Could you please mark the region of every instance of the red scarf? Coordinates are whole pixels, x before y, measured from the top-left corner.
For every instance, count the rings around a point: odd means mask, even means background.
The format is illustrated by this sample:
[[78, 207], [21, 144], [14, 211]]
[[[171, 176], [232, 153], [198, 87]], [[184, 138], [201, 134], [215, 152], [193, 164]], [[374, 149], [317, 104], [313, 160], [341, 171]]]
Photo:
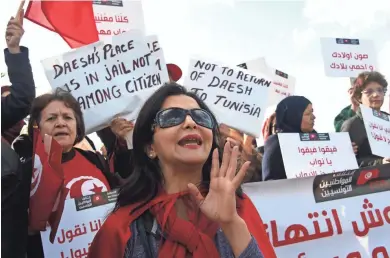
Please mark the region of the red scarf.
[[[103, 258], [107, 257], [118, 258], [123, 258], [127, 243], [131, 236], [130, 224], [148, 209], [153, 214], [167, 237], [162, 243], [159, 250], [159, 257], [167, 257], [184, 258], [187, 254], [192, 253], [192, 257], [197, 257], [201, 258], [206, 257], [220, 257], [213, 240], [219, 225], [207, 219], [198, 209], [194, 209], [186, 201], [187, 207], [188, 221], [178, 217], [174, 206], [179, 197], [182, 199], [187, 193], [180, 193], [171, 195], [161, 194], [141, 208], [132, 213], [139, 203], [123, 207], [110, 215], [96, 235], [90, 247], [88, 257], [93, 258]], [[275, 253], [266, 233], [263, 223], [250, 199], [245, 194], [243, 199], [237, 198], [238, 210], [241, 217], [246, 223], [250, 232], [257, 242], [265, 258], [276, 258]]]

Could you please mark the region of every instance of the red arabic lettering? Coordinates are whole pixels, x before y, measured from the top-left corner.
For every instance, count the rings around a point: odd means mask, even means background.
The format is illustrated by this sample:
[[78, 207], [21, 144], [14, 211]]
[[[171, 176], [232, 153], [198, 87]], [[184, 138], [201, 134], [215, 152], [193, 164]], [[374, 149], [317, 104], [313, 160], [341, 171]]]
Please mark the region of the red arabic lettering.
[[[108, 16], [101, 14], [99, 14], [94, 17], [95, 21], [95, 23], [107, 22], [108, 23], [114, 22], [114, 17], [110, 16]], [[120, 23], [129, 23], [128, 18], [127, 16], [115, 15], [115, 22]]]
[[[381, 246], [374, 248], [372, 252], [372, 258], [390, 258], [386, 248], [387, 247]], [[362, 257], [360, 252], [359, 251], [355, 251], [350, 253], [349, 253], [346, 258], [360, 258]], [[339, 258], [339, 256], [337, 256], [333, 258]], [[380, 254], [383, 256], [378, 256]]]
[[[86, 225], [84, 223], [80, 226], [81, 225], [75, 225], [74, 229], [64, 230], [63, 228], [61, 231], [61, 235], [57, 237], [58, 244], [62, 244], [66, 242], [66, 240], [70, 243], [77, 237], [88, 233]], [[92, 221], [89, 222], [89, 224], [90, 232], [94, 232], [98, 231], [101, 227], [102, 223], [100, 219]]]
[[348, 67], [350, 71], [358, 70], [362, 70], [366, 71], [371, 70], [369, 71], [374, 71], [374, 67], [371, 65], [363, 64], [365, 65], [358, 65], [360, 64], [354, 65], [348, 65], [344, 63], [332, 63], [330, 66], [331, 69], [344, 70], [348, 70]]
[[326, 157], [324, 161], [324, 158], [320, 159], [315, 158], [314, 160], [309, 162], [311, 166], [317, 166], [322, 167], [324, 165], [332, 166], [332, 160], [327, 158]]
[[366, 54], [355, 53], [354, 57], [352, 53], [353, 52], [334, 52], [332, 55], [333, 58], [338, 58], [345, 59], [349, 60], [353, 58], [356, 60], [360, 60], [360, 61], [364, 59], [368, 59], [368, 55]]
[[[317, 239], [329, 237], [333, 236], [335, 234], [332, 221], [328, 216], [327, 211], [323, 210], [320, 215], [318, 212], [309, 213], [308, 216], [309, 219], [313, 220], [314, 233], [310, 234], [308, 229], [304, 226], [300, 224], [294, 224], [289, 226], [284, 233], [284, 240], [279, 240], [277, 225], [275, 220], [270, 221], [272, 237], [273, 246], [276, 247], [285, 246]], [[341, 234], [343, 233], [340, 221], [338, 215], [337, 210], [332, 209], [331, 213], [332, 213], [333, 220], [336, 227], [336, 234]], [[325, 217], [325, 222], [327, 226], [327, 231], [321, 232], [318, 220], [319, 216]], [[268, 225], [266, 228], [268, 229]]]
[[388, 137], [381, 135], [383, 134], [378, 134], [374, 132], [371, 132], [371, 135], [373, 139], [380, 142], [381, 141], [385, 142], [386, 143], [390, 144], [390, 136], [386, 136]]
[[[363, 224], [363, 228], [359, 227], [357, 222], [355, 221], [352, 222], [353, 232], [354, 230], [355, 235], [361, 237], [366, 236], [369, 232], [369, 230], [376, 227], [380, 227], [384, 225], [384, 222], [381, 211], [379, 209], [375, 209], [374, 212], [371, 210], [367, 210], [373, 208], [373, 204], [369, 202], [369, 200], [368, 199], [364, 199], [364, 203], [362, 206], [365, 211], [360, 212]], [[388, 215], [388, 212], [387, 208], [389, 208], [390, 210], [390, 206], [384, 209], [387, 213], [383, 215], [385, 216], [385, 219]], [[368, 214], [368, 219], [366, 214], [366, 213]], [[376, 219], [375, 217], [376, 214]], [[386, 220], [387, 223], [387, 218]]]
[[65, 255], [63, 251], [61, 251], [61, 258], [79, 258], [86, 257], [88, 256], [89, 248], [91, 244], [92, 243], [89, 243], [87, 248], [78, 249], [74, 250], [72, 247], [70, 250], [70, 257], [66, 255]]

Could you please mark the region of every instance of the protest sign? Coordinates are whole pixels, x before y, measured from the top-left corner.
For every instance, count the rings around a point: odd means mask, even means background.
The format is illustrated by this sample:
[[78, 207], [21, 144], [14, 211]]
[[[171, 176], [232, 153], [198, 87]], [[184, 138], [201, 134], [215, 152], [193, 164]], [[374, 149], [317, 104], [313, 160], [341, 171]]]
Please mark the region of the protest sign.
[[292, 76], [279, 70], [269, 67], [266, 63], [265, 58], [260, 58], [237, 65], [243, 69], [247, 69], [256, 73], [266, 74], [272, 78], [272, 83], [270, 89], [268, 93], [268, 99], [267, 108], [271, 106], [276, 105], [283, 99], [294, 94], [295, 88], [295, 83], [296, 79]]
[[333, 77], [357, 77], [359, 73], [366, 71], [373, 71], [378, 69], [376, 53], [373, 41], [369, 40], [357, 39], [335, 38], [321, 38], [321, 45], [325, 71], [326, 76]]
[[390, 157], [390, 116], [384, 113], [367, 107], [361, 104], [360, 107], [367, 135], [371, 149], [371, 152], [375, 155], [386, 158]]
[[219, 64], [192, 59], [190, 63], [189, 71], [184, 84], [188, 88], [192, 91], [198, 94], [201, 99], [204, 100], [215, 114], [220, 123], [223, 123], [233, 128], [244, 132], [253, 136], [259, 136], [266, 106], [267, 100], [268, 90], [271, 85], [271, 80], [265, 75], [258, 73], [253, 73], [237, 67], [233, 69]]
[[358, 166], [355, 155], [353, 151], [352, 144], [348, 133], [279, 133], [278, 136], [287, 178], [292, 178], [312, 176], [350, 169], [356, 169]]
[[66, 200], [62, 218], [54, 241], [52, 244], [49, 240], [50, 229], [43, 232], [41, 232], [42, 242], [45, 257], [56, 258], [87, 257], [90, 245], [95, 235], [102, 225], [104, 221], [114, 207], [119, 192], [115, 189], [114, 191], [106, 192], [93, 195], [85, 196], [75, 199], [70, 199]]
[[99, 42], [85, 46], [62, 55], [46, 59], [42, 61], [46, 76], [53, 89], [60, 87], [69, 92], [77, 99], [83, 112], [87, 133], [91, 133], [107, 126], [114, 116], [129, 116], [139, 109], [143, 99], [147, 98], [161, 85], [169, 80], [167, 69], [163, 55], [156, 59], [158, 55], [152, 54], [145, 39], [139, 31], [130, 31], [113, 37], [112, 44]]
[[[242, 189], [249, 196], [259, 212], [265, 225], [269, 238], [275, 249], [277, 257], [320, 258], [335, 258], [390, 257], [390, 202], [388, 197], [390, 189], [390, 165], [383, 165], [377, 167], [367, 168], [312, 177], [286, 180], [281, 180], [244, 184]], [[345, 189], [353, 189], [346, 193]]]
[[142, 2], [137, 0], [135, 1], [113, 0], [105, 1], [107, 0], [93, 0], [93, 6], [94, 16], [97, 30], [99, 35], [99, 39], [107, 43], [111, 43], [112, 36], [117, 35], [130, 30], [138, 30], [144, 33], [145, 29], [142, 5]]

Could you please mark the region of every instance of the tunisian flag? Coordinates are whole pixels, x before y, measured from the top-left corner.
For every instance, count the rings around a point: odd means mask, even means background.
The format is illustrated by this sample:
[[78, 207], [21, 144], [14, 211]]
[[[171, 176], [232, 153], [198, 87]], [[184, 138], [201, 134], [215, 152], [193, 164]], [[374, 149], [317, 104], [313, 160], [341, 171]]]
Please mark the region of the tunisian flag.
[[66, 41], [71, 48], [76, 48], [96, 42], [100, 39], [97, 32], [92, 3], [92, 0], [82, 1], [74, 1], [70, 0], [66, 1], [31, 0], [28, 5], [25, 17], [32, 22], [37, 24], [47, 29], [57, 33]]
[[62, 148], [51, 136], [45, 135], [45, 140], [43, 141], [38, 129], [34, 129], [34, 135], [33, 150], [34, 148], [33, 163], [34, 167], [33, 170], [30, 194], [29, 213], [29, 229], [35, 231], [45, 231], [48, 223], [49, 223], [54, 234], [58, 227], [59, 222], [63, 209], [64, 202], [62, 201], [60, 206], [57, 201], [65, 199], [63, 192], [64, 176], [61, 164], [62, 154]]

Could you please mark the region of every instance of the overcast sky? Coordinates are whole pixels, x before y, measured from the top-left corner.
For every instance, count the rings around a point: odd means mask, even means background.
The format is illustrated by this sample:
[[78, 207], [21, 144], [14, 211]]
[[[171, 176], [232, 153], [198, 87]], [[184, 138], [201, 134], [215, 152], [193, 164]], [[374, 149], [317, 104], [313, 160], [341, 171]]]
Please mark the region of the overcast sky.
[[[349, 78], [331, 78], [324, 76], [319, 37], [338, 37], [370, 39], [374, 40], [381, 72], [390, 78], [390, 0], [317, 0], [295, 1], [189, 0], [142, 0], [147, 34], [157, 34], [164, 51], [166, 61], [178, 64], [186, 72], [190, 56], [196, 55], [230, 64], [236, 64], [259, 57], [264, 56], [269, 65], [297, 77], [296, 94], [305, 96], [312, 101], [317, 118], [316, 129], [320, 132], [333, 131], [333, 120], [340, 110], [348, 104]], [[39, 94], [49, 91], [50, 87], [44, 74], [40, 60], [66, 52], [70, 47], [57, 35], [25, 20], [25, 35], [21, 43], [29, 48], [34, 75]], [[0, 13], [0, 25], [5, 29], [9, 17], [16, 12], [19, 1], [13, 0], [3, 3]], [[0, 70], [5, 72], [6, 66], [1, 55]], [[389, 111], [388, 95], [383, 109]], [[0, 44], [3, 49], [6, 45], [4, 39]]]

